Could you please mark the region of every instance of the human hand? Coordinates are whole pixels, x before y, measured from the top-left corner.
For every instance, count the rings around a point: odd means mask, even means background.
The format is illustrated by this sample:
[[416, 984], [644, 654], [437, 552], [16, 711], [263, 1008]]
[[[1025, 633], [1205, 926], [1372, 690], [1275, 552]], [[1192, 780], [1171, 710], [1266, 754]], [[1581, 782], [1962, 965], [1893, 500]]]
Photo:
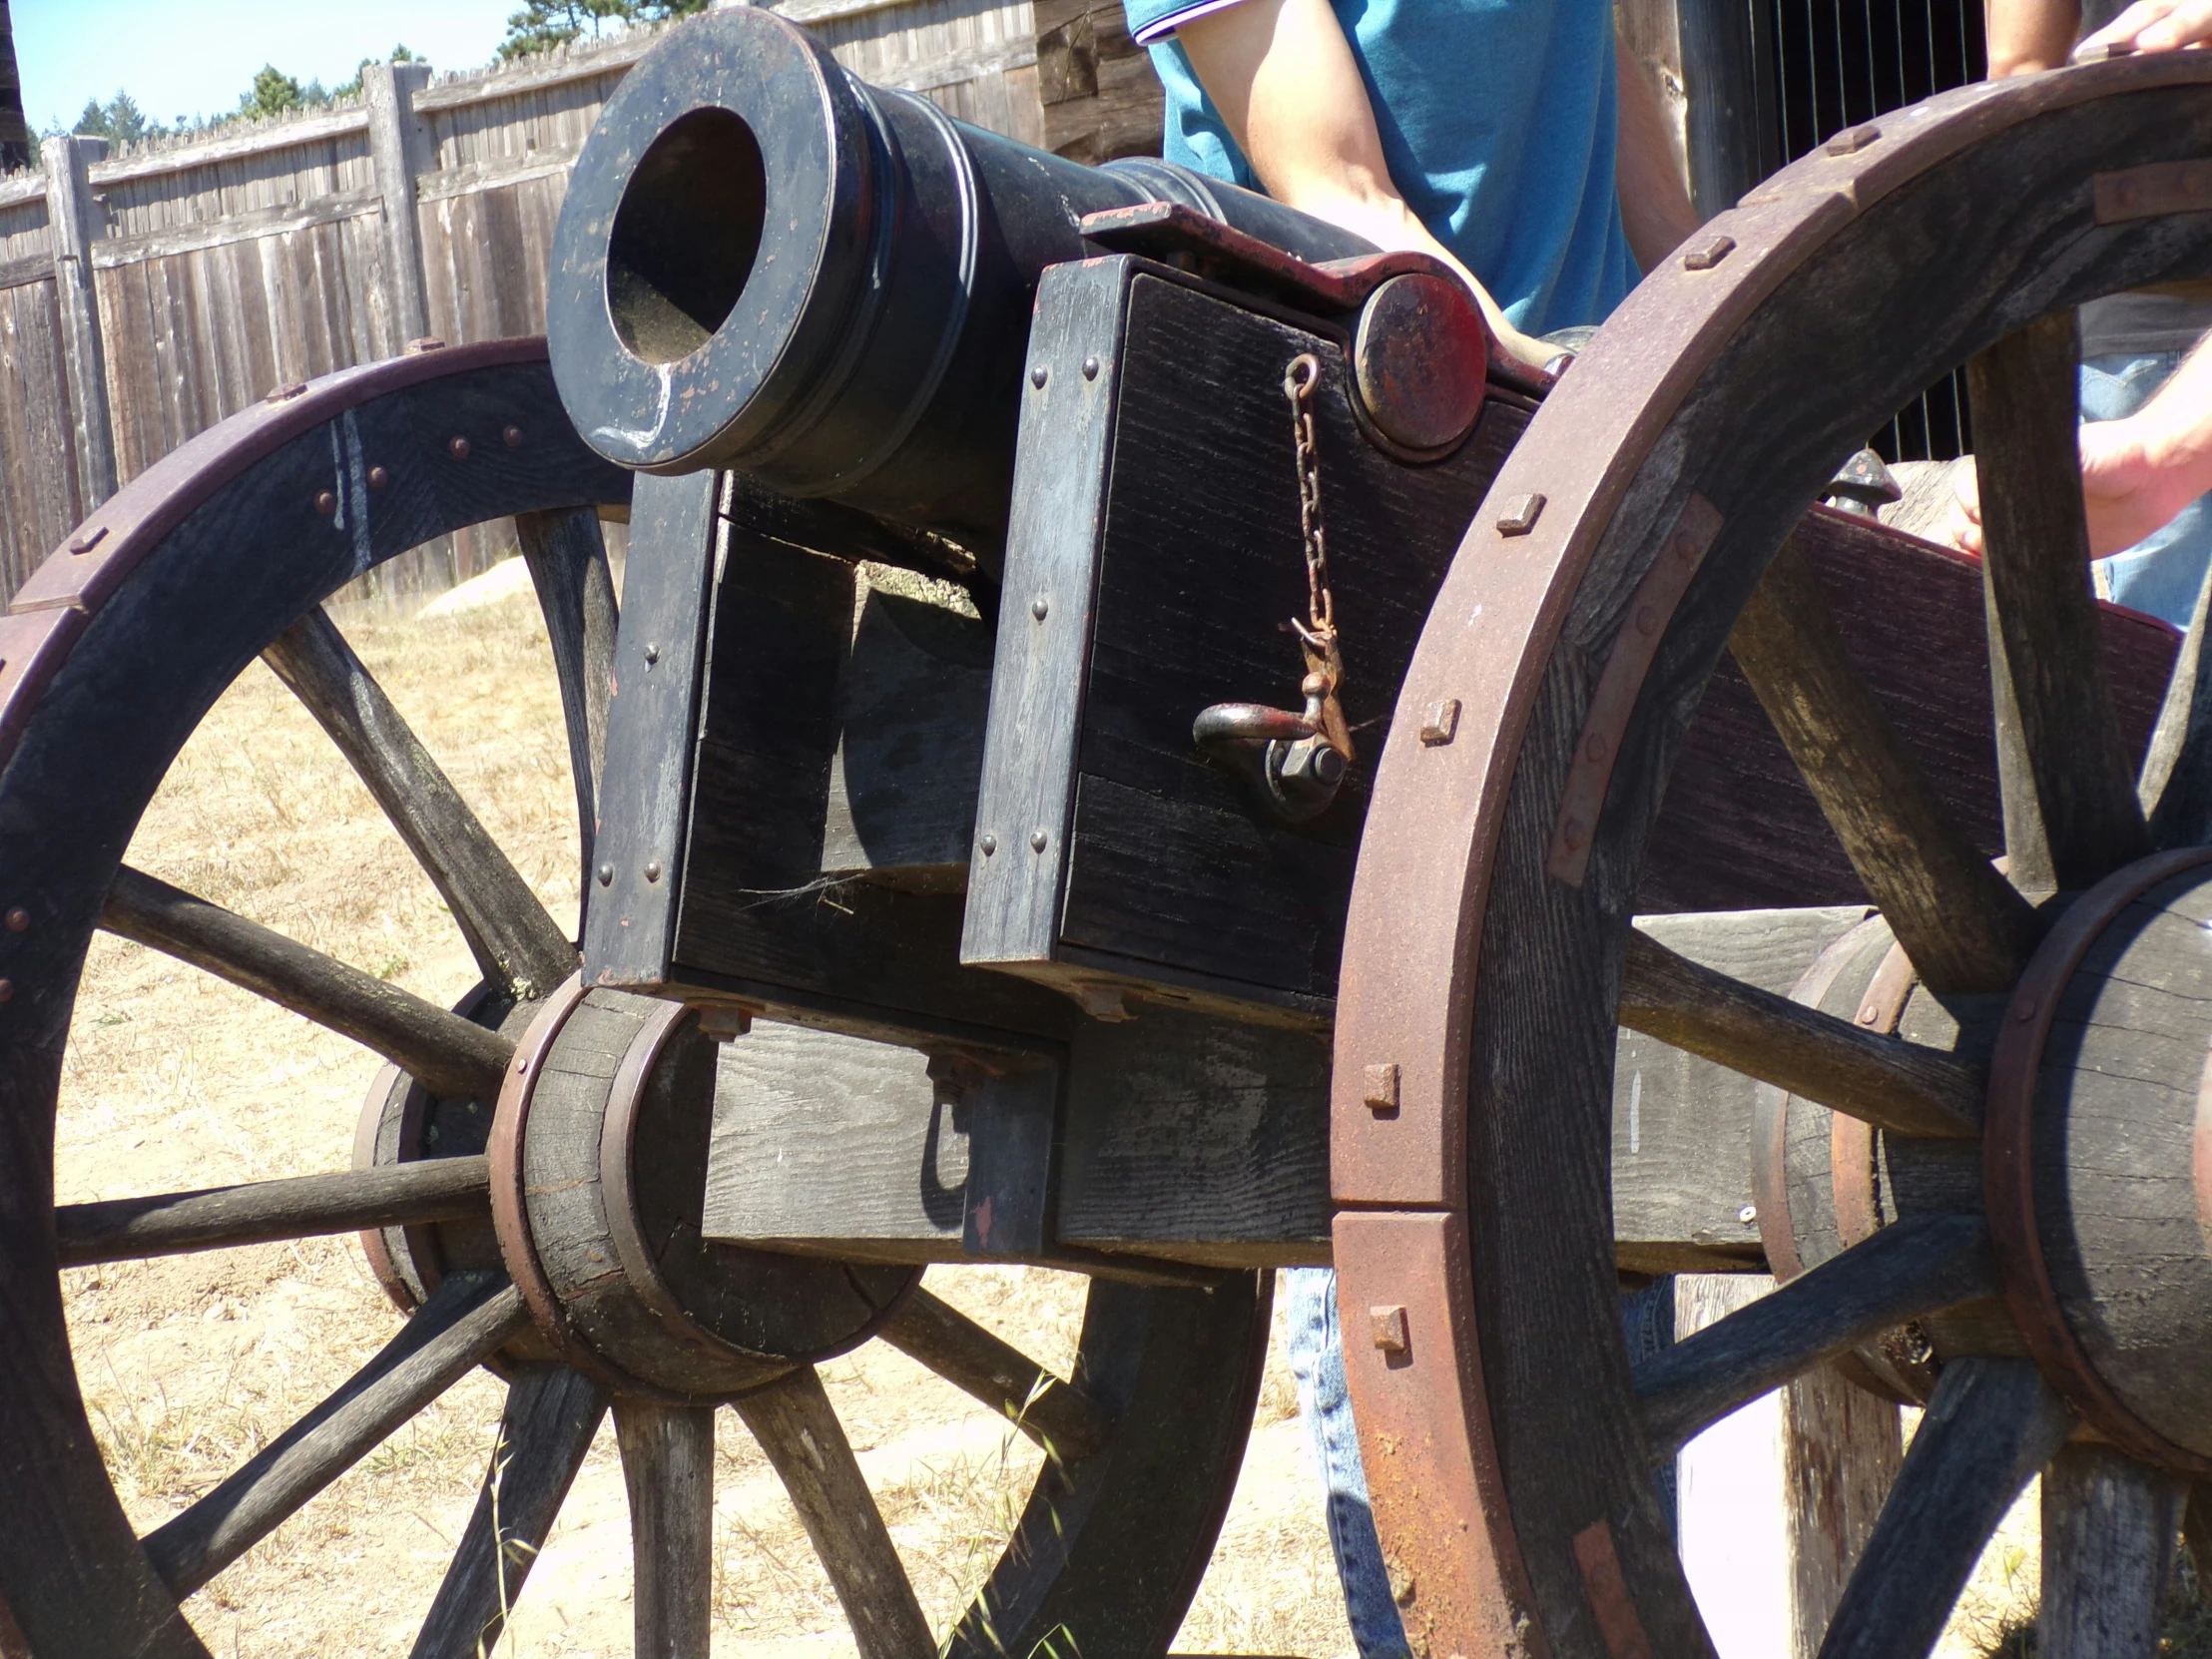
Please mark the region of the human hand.
[[2077, 63], [2094, 61], [2113, 54], [2113, 47], [2121, 53], [2201, 48], [2212, 41], [2212, 0], [2138, 0], [2106, 26], [2076, 45], [2071, 60]]
[[[2102, 558], [2135, 545], [2170, 522], [2199, 493], [2191, 470], [2168, 456], [2167, 435], [2158, 423], [2137, 417], [2081, 425], [2078, 440], [2082, 466], [2084, 508], [2091, 558]], [[1962, 467], [1954, 480], [1954, 500], [1937, 538], [1978, 557], [1985, 549], [1976, 469]]]

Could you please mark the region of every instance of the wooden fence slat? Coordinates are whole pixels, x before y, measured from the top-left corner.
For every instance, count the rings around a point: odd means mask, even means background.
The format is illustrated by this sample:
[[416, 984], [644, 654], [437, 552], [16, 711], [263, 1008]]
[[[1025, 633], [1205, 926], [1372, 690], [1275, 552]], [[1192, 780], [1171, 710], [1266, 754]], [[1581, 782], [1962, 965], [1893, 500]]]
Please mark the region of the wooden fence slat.
[[89, 509], [115, 493], [117, 478], [101, 325], [92, 270], [91, 245], [105, 227], [105, 211], [92, 195], [89, 164], [106, 156], [107, 141], [70, 136], [47, 139], [42, 145], [60, 316], [80, 501]]

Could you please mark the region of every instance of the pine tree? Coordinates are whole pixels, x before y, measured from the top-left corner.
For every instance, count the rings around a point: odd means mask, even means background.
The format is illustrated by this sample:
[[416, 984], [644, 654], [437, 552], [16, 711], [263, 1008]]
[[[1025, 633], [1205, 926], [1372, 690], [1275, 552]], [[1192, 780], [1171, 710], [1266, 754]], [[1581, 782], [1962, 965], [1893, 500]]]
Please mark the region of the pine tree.
[[299, 109], [320, 107], [330, 102], [330, 96], [317, 79], [302, 86], [296, 79], [277, 70], [272, 65], [267, 65], [257, 74], [250, 91], [242, 95], [236, 114], [242, 118], [255, 119], [268, 117]]
[[29, 167], [31, 158], [30, 135], [25, 114], [12, 38], [12, 25], [6, 0], [0, 0], [0, 173]]
[[506, 61], [565, 45], [582, 38], [600, 39], [611, 23], [617, 29], [633, 25], [658, 23], [701, 13], [708, 10], [713, 0], [531, 0], [525, 9], [508, 17], [508, 35], [498, 48], [498, 57]]
[[97, 99], [90, 100], [72, 130], [77, 135], [105, 138], [117, 144], [133, 143], [164, 134], [167, 130], [161, 123], [149, 119], [126, 92], [119, 90], [111, 101], [104, 105]]

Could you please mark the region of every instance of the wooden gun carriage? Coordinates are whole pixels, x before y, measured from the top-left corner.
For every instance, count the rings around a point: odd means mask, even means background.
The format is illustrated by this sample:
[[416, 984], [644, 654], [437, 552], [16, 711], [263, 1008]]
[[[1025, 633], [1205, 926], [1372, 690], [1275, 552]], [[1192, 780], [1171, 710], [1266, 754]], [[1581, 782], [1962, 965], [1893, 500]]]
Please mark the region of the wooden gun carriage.
[[[2072, 461], [2074, 304], [2113, 289], [2212, 273], [2212, 72], [2200, 55], [2113, 62], [1945, 96], [1846, 134], [1707, 225], [1558, 375], [1511, 365], [1439, 269], [1155, 162], [1081, 168], [860, 85], [788, 24], [741, 8], [687, 29], [632, 73], [576, 168], [556, 253], [550, 343], [442, 347], [280, 391], [154, 467], [83, 525], [0, 618], [0, 1648], [46, 1655], [203, 1652], [179, 1605], [465, 1371], [508, 1379], [504, 1447], [413, 1651], [461, 1656], [492, 1640], [610, 1403], [633, 1503], [638, 1653], [707, 1653], [715, 1407], [732, 1402], [788, 1486], [863, 1655], [1165, 1653], [1208, 1561], [1254, 1408], [1273, 1268], [1334, 1262], [1374, 1506], [1410, 1641], [1422, 1655], [1708, 1653], [1650, 1472], [1701, 1428], [1788, 1380], [1834, 1363], [1873, 1396], [1927, 1406], [1909, 1456], [1840, 1526], [1855, 1571], [1808, 1641], [1832, 1656], [1928, 1651], [1994, 1524], [2044, 1468], [2043, 1642], [2051, 1653], [2148, 1653], [2189, 1483], [2212, 1469], [2212, 1262], [2197, 1103], [2212, 1026], [2212, 742], [2194, 640], [2092, 600]], [[190, 1508], [135, 1536], [88, 1432], [55, 1281], [64, 1266], [354, 1229], [407, 1324], [373, 1365]], [[349, 1174], [57, 1208], [52, 1123], [78, 974], [96, 925], [203, 965], [384, 1054]], [[208, 706], [260, 654], [340, 746], [439, 887], [484, 973], [456, 1010], [434, 1007], [120, 862], [141, 810]], [[554, 925], [318, 607], [371, 564], [449, 529], [514, 515], [556, 650], [582, 825], [583, 937]], [[932, 1631], [814, 1368], [879, 1338], [1006, 1414], [1047, 1449], [1025, 1510], [971, 1605]], [[1990, 553], [1979, 566], [1818, 498], [1887, 411], [1958, 361], [1970, 363]], [[1089, 1281], [1075, 1366], [1056, 1376], [921, 1287], [927, 1265], [1049, 1265]], [[1621, 1284], [1673, 1271], [1773, 1271], [1782, 1290], [1632, 1369], [1617, 1328]], [[630, 524], [619, 620], [599, 521]]]

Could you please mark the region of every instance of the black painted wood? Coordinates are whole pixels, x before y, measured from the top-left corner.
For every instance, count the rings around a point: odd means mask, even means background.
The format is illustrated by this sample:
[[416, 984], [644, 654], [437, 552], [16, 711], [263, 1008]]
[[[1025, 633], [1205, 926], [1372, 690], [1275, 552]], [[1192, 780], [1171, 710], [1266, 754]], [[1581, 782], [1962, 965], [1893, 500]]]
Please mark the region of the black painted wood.
[[480, 1156], [440, 1158], [337, 1174], [296, 1177], [201, 1190], [61, 1206], [53, 1212], [61, 1266], [68, 1267], [276, 1241], [376, 1227], [392, 1227], [488, 1215], [488, 1161]]
[[634, 1569], [634, 1652], [642, 1659], [709, 1659], [713, 1605], [712, 1599], [715, 1412], [712, 1406], [671, 1406], [625, 1396], [615, 1400], [614, 1411], [629, 1501]]
[[361, 1371], [209, 1493], [144, 1539], [146, 1554], [165, 1583], [180, 1597], [202, 1586], [469, 1371], [527, 1328], [530, 1319], [518, 1293], [497, 1274], [456, 1274]]
[[410, 1659], [478, 1659], [497, 1648], [501, 1631], [607, 1409], [607, 1396], [595, 1382], [561, 1365], [535, 1364], [515, 1367], [488, 1469], [476, 1504], [410, 1652]]
[[1982, 1221], [1974, 1216], [1935, 1216], [1902, 1221], [1760, 1300], [1697, 1333], [1636, 1370], [1635, 1392], [1654, 1460], [1670, 1457], [1697, 1433], [1730, 1412], [1886, 1329], [1974, 1298], [1996, 1295], [2001, 1287]]
[[548, 630], [561, 696], [580, 826], [584, 898], [591, 896], [599, 786], [605, 751], [607, 706], [612, 684], [618, 611], [597, 510], [576, 507], [559, 512], [518, 515], [515, 527]]
[[513, 1041], [215, 904], [127, 866], [117, 872], [100, 915], [103, 928], [184, 959], [365, 1045], [443, 1095], [485, 1099], [496, 1098]]
[[264, 658], [336, 744], [448, 905], [483, 973], [524, 1000], [544, 995], [575, 971], [575, 949], [321, 608], [315, 606], [264, 650]]
[[1880, 1519], [1840, 1600], [1819, 1659], [1889, 1659], [1931, 1651], [1986, 1542], [2019, 1492], [2058, 1448], [2074, 1425], [2073, 1414], [2028, 1361], [1961, 1359], [1946, 1365]]
[[1112, 1436], [1114, 1421], [1096, 1402], [963, 1314], [916, 1285], [900, 1301], [878, 1333], [881, 1338], [1003, 1415], [1060, 1460], [1076, 1461], [1100, 1451]]

